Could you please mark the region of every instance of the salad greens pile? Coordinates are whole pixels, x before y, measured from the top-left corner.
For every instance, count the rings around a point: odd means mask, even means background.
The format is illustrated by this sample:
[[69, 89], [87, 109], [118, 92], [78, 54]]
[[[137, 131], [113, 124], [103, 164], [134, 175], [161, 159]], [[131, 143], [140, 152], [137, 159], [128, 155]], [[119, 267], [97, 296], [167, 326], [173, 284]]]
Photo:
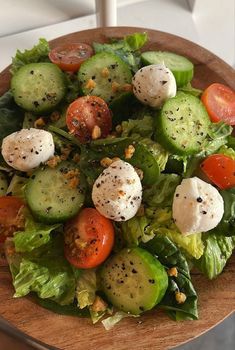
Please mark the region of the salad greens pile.
[[[143, 198], [142, 202], [143, 212], [126, 221], [113, 223], [115, 231], [115, 243], [112, 252], [118, 252], [124, 247], [144, 249], [156, 257], [168, 273], [168, 286], [164, 296], [156, 308], [163, 308], [173, 320], [194, 320], [198, 318], [197, 293], [191, 277], [190, 270], [193, 265], [210, 279], [216, 278], [223, 270], [235, 247], [235, 188], [220, 191], [224, 201], [225, 211], [222, 219], [218, 226], [206, 233], [196, 233], [185, 236], [181, 234], [172, 217], [172, 206], [175, 190], [182, 180], [197, 174], [199, 164], [207, 156], [215, 153], [223, 154], [235, 159], [235, 143], [232, 134], [232, 127], [222, 122], [210, 123], [206, 137], [198, 153], [191, 155], [179, 155], [164, 147], [157, 136], [159, 110], [141, 104], [130, 91], [123, 93], [117, 100], [113, 99], [108, 105], [113, 114], [113, 137], [101, 138], [82, 145], [74, 135], [68, 132], [65, 117], [67, 106], [81, 94], [81, 87], [75, 75], [62, 72], [66, 85], [66, 94], [54, 110], [49, 113], [40, 114], [46, 121], [42, 127], [53, 135], [57, 155], [61, 156], [66, 147], [70, 149], [71, 160], [78, 153], [80, 158], [78, 166], [86, 181], [85, 207], [93, 206], [91, 197], [92, 185], [103, 170], [100, 163], [103, 158], [119, 157], [142, 171]], [[60, 314], [90, 317], [94, 323], [105, 316], [104, 325], [108, 329], [123, 318], [131, 315], [125, 312], [114, 310], [102, 291], [99, 267], [90, 269], [80, 269], [71, 265], [64, 256], [64, 247], [63, 226], [61, 222], [50, 223], [38, 221], [28, 208], [24, 210], [25, 228], [15, 232], [12, 238], [8, 238], [5, 243], [5, 252], [12, 275], [15, 292], [14, 297], [22, 297], [32, 292], [40, 305]], [[11, 89], [0, 97], [0, 145], [6, 136], [18, 130], [33, 127], [39, 116], [33, 112], [25, 111], [16, 104]], [[106, 44], [92, 43], [95, 53], [108, 52], [117, 56], [128, 65], [133, 74], [142, 66], [140, 50], [148, 40], [146, 33], [138, 33]], [[30, 50], [22, 52], [18, 50], [12, 62], [11, 72], [14, 77], [21, 67], [38, 62], [48, 62], [49, 44], [45, 39], [40, 39], [38, 44]], [[25, 188], [30, 174], [14, 171], [0, 157], [0, 171], [6, 176], [8, 183], [7, 195], [17, 196], [25, 200]], [[179, 94], [199, 96], [203, 93], [188, 83], [177, 90]], [[135, 146], [135, 153], [130, 159], [125, 160], [125, 149], [131, 144]], [[98, 296], [103, 302], [103, 309], [95, 308], [94, 303]], [[183, 293], [186, 299], [181, 303], [176, 297], [176, 293]], [[59, 120], [52, 120], [51, 114], [56, 111], [60, 116]]]

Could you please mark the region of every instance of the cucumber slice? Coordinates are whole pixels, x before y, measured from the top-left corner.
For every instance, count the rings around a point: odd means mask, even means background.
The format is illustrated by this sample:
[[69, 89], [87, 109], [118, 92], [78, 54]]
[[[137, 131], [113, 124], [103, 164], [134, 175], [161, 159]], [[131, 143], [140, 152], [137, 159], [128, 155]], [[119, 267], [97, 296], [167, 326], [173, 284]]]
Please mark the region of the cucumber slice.
[[101, 281], [102, 289], [110, 302], [119, 309], [137, 315], [143, 312], [151, 309], [160, 302], [164, 295], [168, 286], [168, 277], [164, 268], [156, 258], [148, 252], [143, 249], [136, 247], [137, 248], [124, 249], [110, 258], [103, 266], [101, 272]]
[[63, 162], [54, 168], [44, 167], [37, 170], [31, 177], [27, 183], [25, 191], [27, 202], [35, 218], [42, 222], [51, 223], [55, 223], [62, 222], [76, 215], [84, 203], [85, 195], [84, 181], [81, 176], [79, 177], [80, 185], [74, 188], [70, 186], [70, 181], [67, 176], [70, 171], [77, 170], [77, 166], [68, 162]]
[[0, 196], [4, 196], [5, 195], [7, 191], [8, 185], [7, 179], [4, 173], [2, 172], [0, 172]]
[[102, 98], [107, 102], [111, 101], [118, 96], [125, 92], [125, 84], [131, 84], [132, 74], [127, 64], [123, 61], [117, 56], [111, 53], [105, 52], [101, 52], [96, 54], [84, 62], [81, 66], [78, 73], [78, 79], [81, 86], [82, 91], [84, 95], [94, 95]]
[[182, 93], [178, 93], [176, 97], [170, 99], [164, 104], [159, 117], [157, 127], [155, 138], [160, 143], [169, 151], [181, 155], [189, 155], [198, 153], [202, 150], [204, 141], [208, 133], [208, 129], [210, 122], [206, 109], [198, 98], [192, 95]]
[[15, 101], [19, 106], [28, 111], [36, 113], [46, 112], [52, 110], [64, 97], [66, 90], [65, 80], [62, 71], [55, 65], [51, 63], [32, 63], [24, 66], [14, 75], [11, 81], [11, 87]]
[[194, 64], [185, 57], [171, 52], [163, 51], [149, 51], [142, 53], [141, 58], [144, 65], [159, 64], [163, 64], [171, 70], [175, 77], [177, 86], [181, 87], [185, 85], [192, 80], [194, 72]]

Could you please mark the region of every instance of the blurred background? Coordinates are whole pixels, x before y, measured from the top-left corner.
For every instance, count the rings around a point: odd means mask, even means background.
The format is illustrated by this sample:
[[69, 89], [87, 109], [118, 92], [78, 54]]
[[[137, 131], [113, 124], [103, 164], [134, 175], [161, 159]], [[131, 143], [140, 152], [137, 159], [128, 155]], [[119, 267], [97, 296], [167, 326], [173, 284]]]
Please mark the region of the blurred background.
[[[117, 0], [117, 26], [133, 26], [149, 28], [167, 32], [186, 38], [208, 49], [235, 68], [235, 0]], [[40, 37], [44, 37], [48, 40], [73, 32], [97, 27], [96, 16], [96, 0], [90, 0], [0, 0], [0, 71], [11, 63], [11, 58], [17, 49], [31, 48], [37, 42]], [[235, 350], [235, 316], [233, 315], [221, 324], [204, 335], [189, 343], [176, 349], [178, 350], [222, 350]], [[7, 334], [2, 332], [0, 323], [0, 350], [16, 349], [31, 349], [30, 346], [19, 345], [11, 347]], [[115, 0], [109, 0], [110, 4]]]
[[[124, 26], [133, 26], [146, 27], [163, 31], [175, 34], [190, 40], [206, 48], [214, 53], [231, 65], [235, 67], [235, 0], [117, 0], [117, 25]], [[38, 38], [43, 36], [49, 40], [68, 33], [96, 27], [96, 11], [95, 0], [6, 0], [0, 0], [0, 45], [1, 49], [0, 64], [0, 71], [11, 62], [11, 58], [17, 48], [21, 49], [29, 48], [37, 42]], [[108, 3], [112, 3], [115, 0], [109, 0]]]

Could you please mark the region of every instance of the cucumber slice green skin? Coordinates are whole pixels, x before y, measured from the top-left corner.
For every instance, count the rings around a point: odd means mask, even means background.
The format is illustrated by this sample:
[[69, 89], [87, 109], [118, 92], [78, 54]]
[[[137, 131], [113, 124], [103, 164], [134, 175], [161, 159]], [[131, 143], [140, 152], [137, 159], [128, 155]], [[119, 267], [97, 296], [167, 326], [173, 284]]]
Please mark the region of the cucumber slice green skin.
[[66, 92], [66, 85], [64, 76], [61, 70], [55, 65], [51, 63], [32, 63], [24, 66], [14, 75], [11, 81], [11, 87], [13, 94], [16, 103], [25, 110], [37, 113], [47, 112], [53, 109], [63, 98]]
[[7, 178], [6, 177], [3, 172], [0, 172], [0, 196], [2, 196], [6, 195], [7, 190], [8, 186]]
[[46, 167], [38, 169], [30, 178], [26, 185], [25, 193], [27, 202], [35, 218], [46, 223], [57, 223], [65, 221], [76, 215], [84, 203], [85, 197], [85, 191], [84, 180], [80, 175], [80, 184], [77, 188], [72, 188], [69, 186], [69, 182], [64, 175], [69, 171], [77, 169], [77, 166], [68, 162], [61, 162], [58, 167], [52, 168]]
[[108, 299], [113, 305], [119, 309], [132, 314], [137, 315], [152, 308], [161, 301], [168, 287], [168, 277], [164, 268], [161, 264], [155, 257], [145, 250], [136, 246], [135, 248], [126, 248], [110, 258], [103, 266], [101, 272], [101, 283], [102, 289]]
[[208, 133], [208, 129], [210, 122], [208, 115], [205, 108], [201, 102], [197, 97], [188, 94], [178, 93], [176, 97], [170, 99], [164, 104], [159, 117], [155, 137], [155, 139], [171, 152], [180, 155], [189, 155], [198, 153], [202, 150], [205, 139]]
[[[85, 61], [81, 66], [78, 73], [78, 78], [82, 91], [84, 95], [94, 95], [102, 98], [108, 103], [118, 96], [125, 92], [124, 91], [125, 84], [131, 84], [132, 79], [132, 75], [131, 71], [126, 63], [122, 61], [119, 57], [111, 53], [105, 52], [100, 52]], [[93, 86], [88, 87], [88, 82], [93, 81]], [[104, 75], [103, 70], [108, 68], [108, 73]], [[118, 87], [114, 88], [113, 84], [118, 83], [120, 85]]]
[[177, 87], [181, 87], [185, 85], [191, 81], [193, 77], [194, 73], [194, 64], [185, 57], [171, 52], [163, 51], [164, 52], [158, 51], [147, 51], [141, 54], [141, 60], [143, 65], [160, 64], [164, 63], [172, 72], [175, 77], [176, 81]]

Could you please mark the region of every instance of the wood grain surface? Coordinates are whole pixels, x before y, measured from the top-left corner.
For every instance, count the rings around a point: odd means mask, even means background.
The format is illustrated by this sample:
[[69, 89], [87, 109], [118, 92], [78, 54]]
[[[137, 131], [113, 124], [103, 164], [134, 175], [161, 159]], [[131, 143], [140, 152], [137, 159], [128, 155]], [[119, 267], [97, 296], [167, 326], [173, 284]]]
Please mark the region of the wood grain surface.
[[[139, 318], [126, 318], [113, 329], [107, 332], [100, 323], [93, 326], [90, 320], [58, 315], [44, 309], [37, 305], [30, 298], [12, 299], [13, 291], [10, 274], [3, 257], [0, 261], [0, 314], [4, 318], [29, 335], [46, 343], [64, 350], [116, 349], [120, 350], [129, 349], [153, 349], [157, 350], [168, 349], [188, 341], [210, 329], [234, 311], [235, 307], [235, 257], [233, 256], [222, 274], [215, 281], [209, 281], [199, 273], [193, 272], [192, 278], [199, 297], [199, 313], [200, 319], [196, 321], [173, 322], [161, 311], [157, 310], [149, 312]], [[186, 56], [195, 64], [195, 77], [193, 83], [194, 87], [203, 88], [214, 82], [224, 83], [235, 89], [235, 72], [230, 66], [214, 55], [201, 47], [181, 38], [166, 33], [140, 28], [115, 27], [111, 28], [102, 28], [74, 33], [51, 41], [51, 47], [67, 42], [83, 42], [90, 43], [94, 41], [105, 42], [107, 38], [118, 37], [139, 31], [148, 31], [149, 41], [144, 50], [154, 49], [169, 50]], [[0, 74], [0, 95], [8, 89], [10, 76], [8, 68]]]

